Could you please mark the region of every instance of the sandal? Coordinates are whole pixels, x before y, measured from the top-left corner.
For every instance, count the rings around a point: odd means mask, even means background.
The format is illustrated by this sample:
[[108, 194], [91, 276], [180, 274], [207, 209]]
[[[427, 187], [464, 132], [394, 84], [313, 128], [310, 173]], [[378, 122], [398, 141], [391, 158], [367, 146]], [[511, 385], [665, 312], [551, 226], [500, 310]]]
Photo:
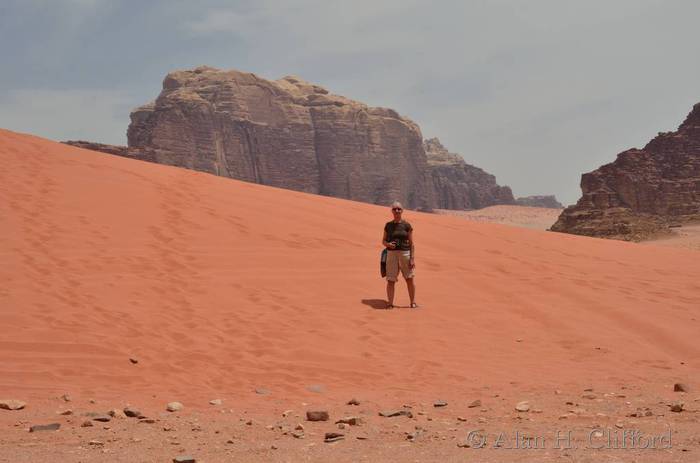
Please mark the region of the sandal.
[[387, 304], [386, 309], [392, 309], [396, 307], [392, 304]]
[[410, 307], [413, 308], [419, 308], [419, 306], [414, 302], [412, 303], [411, 303]]

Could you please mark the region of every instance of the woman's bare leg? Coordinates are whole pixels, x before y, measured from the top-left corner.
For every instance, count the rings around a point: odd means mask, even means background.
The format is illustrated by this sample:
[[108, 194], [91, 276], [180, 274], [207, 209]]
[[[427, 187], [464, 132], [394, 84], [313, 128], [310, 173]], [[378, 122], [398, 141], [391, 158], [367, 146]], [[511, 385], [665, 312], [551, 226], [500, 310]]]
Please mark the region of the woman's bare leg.
[[408, 289], [409, 296], [411, 304], [415, 303], [415, 285], [413, 277], [408, 279], [406, 279], [406, 281]]
[[395, 283], [396, 282], [387, 280], [387, 286], [386, 288], [388, 303], [389, 306], [393, 306], [394, 300], [395, 287]]

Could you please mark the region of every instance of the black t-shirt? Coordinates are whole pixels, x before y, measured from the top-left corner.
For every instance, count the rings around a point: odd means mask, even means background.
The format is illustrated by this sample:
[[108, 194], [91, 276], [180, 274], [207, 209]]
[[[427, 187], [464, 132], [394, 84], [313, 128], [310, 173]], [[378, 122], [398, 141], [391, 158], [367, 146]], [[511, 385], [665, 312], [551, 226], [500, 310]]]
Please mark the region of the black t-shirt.
[[409, 234], [412, 230], [412, 226], [407, 221], [402, 220], [398, 223], [391, 221], [386, 223], [384, 229], [387, 234], [387, 242], [397, 241], [396, 250], [411, 250], [411, 244], [408, 238]]

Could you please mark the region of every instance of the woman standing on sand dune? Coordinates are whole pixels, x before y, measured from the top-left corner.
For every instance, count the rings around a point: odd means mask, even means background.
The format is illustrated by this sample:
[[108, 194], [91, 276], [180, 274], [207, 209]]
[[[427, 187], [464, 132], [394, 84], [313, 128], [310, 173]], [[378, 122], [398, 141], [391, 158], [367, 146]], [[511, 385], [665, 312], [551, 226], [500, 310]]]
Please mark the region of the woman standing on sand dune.
[[415, 255], [413, 237], [413, 228], [409, 223], [402, 219], [403, 208], [400, 202], [396, 201], [392, 205], [391, 209], [393, 216], [393, 220], [385, 224], [382, 243], [388, 250], [386, 263], [387, 293], [387, 309], [394, 309], [394, 300], [395, 284], [398, 279], [399, 268], [407, 284], [411, 308], [419, 307], [415, 302], [415, 286], [414, 281]]

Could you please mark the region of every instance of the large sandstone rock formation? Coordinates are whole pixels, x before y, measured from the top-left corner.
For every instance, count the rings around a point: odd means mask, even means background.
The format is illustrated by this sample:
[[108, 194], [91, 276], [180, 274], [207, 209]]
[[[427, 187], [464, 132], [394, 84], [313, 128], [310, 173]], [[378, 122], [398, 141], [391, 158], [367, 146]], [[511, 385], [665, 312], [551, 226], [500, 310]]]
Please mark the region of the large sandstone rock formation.
[[555, 209], [561, 208], [564, 206], [557, 201], [555, 195], [531, 195], [533, 196], [522, 197], [518, 197], [515, 201], [517, 205], [529, 207], [556, 208]]
[[457, 154], [451, 153], [443, 146], [436, 137], [423, 142], [426, 154], [434, 191], [435, 207], [441, 209], [477, 209], [498, 204], [515, 204], [511, 189], [507, 186], [498, 186], [494, 176], [477, 167], [467, 164], [463, 158]]
[[249, 73], [200, 67], [196, 69], [169, 73], [164, 80], [162, 91], [156, 100], [133, 111], [128, 131], [128, 148], [80, 141], [67, 143], [90, 149], [208, 172], [237, 179], [301, 191], [380, 204], [398, 200], [409, 208], [427, 210], [435, 208], [472, 209], [497, 204], [511, 204], [515, 201], [509, 187], [497, 185], [493, 176], [467, 163], [459, 156], [450, 153], [435, 139], [424, 142], [418, 125], [390, 109], [373, 107], [333, 94], [322, 88], [291, 76], [272, 82]]
[[631, 240], [639, 240], [668, 232], [670, 227], [679, 224], [700, 221], [700, 102], [694, 108], [676, 132], [660, 133], [642, 149], [631, 149], [619, 154], [616, 160], [582, 176], [581, 181], [582, 196], [576, 204], [565, 209], [550, 230], [577, 234]]
[[261, 184], [385, 205], [397, 199], [410, 208], [431, 209], [433, 200], [419, 126], [390, 109], [372, 107], [328, 92], [322, 88], [291, 76], [271, 82], [250, 73], [201, 67], [192, 70], [173, 72], [165, 78], [162, 92], [154, 102], [132, 112], [128, 135], [129, 148], [154, 150], [156, 162], [185, 167]]

